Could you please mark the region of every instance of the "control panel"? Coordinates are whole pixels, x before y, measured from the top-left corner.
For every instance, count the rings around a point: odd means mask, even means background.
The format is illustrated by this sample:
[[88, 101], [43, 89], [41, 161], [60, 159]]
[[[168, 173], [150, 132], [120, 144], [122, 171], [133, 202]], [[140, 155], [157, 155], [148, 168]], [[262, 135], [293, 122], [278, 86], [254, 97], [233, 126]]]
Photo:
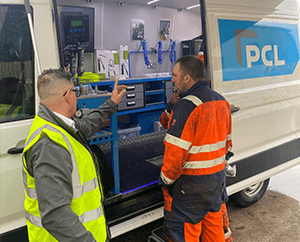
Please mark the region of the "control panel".
[[89, 16], [87, 15], [82, 15], [80, 16], [64, 16], [63, 19], [64, 28], [65, 40], [65, 44], [68, 45], [75, 45], [79, 43], [89, 42]]

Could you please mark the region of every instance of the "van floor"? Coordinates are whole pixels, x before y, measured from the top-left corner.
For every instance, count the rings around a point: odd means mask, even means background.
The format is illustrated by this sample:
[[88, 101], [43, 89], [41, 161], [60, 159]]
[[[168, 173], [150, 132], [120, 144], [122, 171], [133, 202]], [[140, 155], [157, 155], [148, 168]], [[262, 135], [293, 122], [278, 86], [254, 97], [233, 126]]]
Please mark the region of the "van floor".
[[[163, 156], [164, 152], [164, 146], [163, 141], [166, 132], [151, 133], [139, 136], [132, 138], [123, 139], [118, 142], [119, 156], [120, 185], [120, 193], [126, 192], [159, 182], [158, 181], [160, 173], [160, 169], [162, 165]], [[109, 161], [111, 160], [111, 151], [110, 144], [106, 144], [104, 145], [100, 145], [100, 147]]]

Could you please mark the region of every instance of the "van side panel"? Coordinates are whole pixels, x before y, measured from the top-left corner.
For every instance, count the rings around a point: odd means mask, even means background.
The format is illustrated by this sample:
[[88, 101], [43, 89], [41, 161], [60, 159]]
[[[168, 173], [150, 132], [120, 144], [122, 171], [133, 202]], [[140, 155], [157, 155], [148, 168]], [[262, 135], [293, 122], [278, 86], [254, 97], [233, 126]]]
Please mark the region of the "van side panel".
[[300, 147], [298, 139], [300, 132], [300, 98], [299, 33], [298, 6], [297, 1], [290, 0], [264, 1], [238, 1], [206, 0], [208, 58], [211, 78], [213, 88], [224, 95], [231, 105], [241, 109], [232, 115], [233, 123], [233, 150], [235, 155], [230, 162], [237, 164], [237, 178], [228, 178], [228, 185], [239, 182], [243, 182], [235, 189], [228, 189], [233, 193], [271, 176], [262, 173], [273, 169], [272, 175], [284, 170], [286, 166], [278, 166], [292, 160], [293, 165], [300, 164], [298, 151]]

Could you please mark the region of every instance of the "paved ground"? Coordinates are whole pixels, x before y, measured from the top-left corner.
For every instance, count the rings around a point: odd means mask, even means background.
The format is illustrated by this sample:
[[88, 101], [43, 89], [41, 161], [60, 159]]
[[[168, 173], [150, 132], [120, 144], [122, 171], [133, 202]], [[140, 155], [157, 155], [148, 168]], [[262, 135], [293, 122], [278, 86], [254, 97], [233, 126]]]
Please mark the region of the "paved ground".
[[230, 204], [228, 204], [228, 212], [230, 220], [230, 227], [232, 231], [234, 240], [236, 242], [290, 242], [300, 242], [300, 210], [299, 201], [280, 193], [268, 190], [262, 199], [257, 203], [247, 208], [237, 208]]
[[[300, 207], [299, 203], [300, 199], [300, 165], [294, 168], [273, 177], [270, 182], [269, 189], [261, 200], [257, 203], [247, 208], [237, 208], [231, 204], [227, 204], [230, 221], [230, 227], [233, 234], [234, 242], [300, 242]], [[151, 230], [163, 224], [163, 220], [162, 219], [113, 239], [111, 242], [146, 242]]]
[[300, 165], [299, 165], [295, 167], [279, 174], [271, 178], [269, 185], [269, 189], [272, 190], [277, 191], [293, 198], [299, 201], [300, 203]]

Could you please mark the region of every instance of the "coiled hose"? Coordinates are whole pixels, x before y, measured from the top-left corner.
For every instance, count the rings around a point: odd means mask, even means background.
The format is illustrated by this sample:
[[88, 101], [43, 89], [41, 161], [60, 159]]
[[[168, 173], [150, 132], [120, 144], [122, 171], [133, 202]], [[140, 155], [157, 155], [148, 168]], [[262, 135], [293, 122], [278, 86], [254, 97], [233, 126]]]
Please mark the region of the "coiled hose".
[[174, 62], [176, 58], [175, 54], [176, 40], [174, 41], [169, 45], [171, 45], [170, 54], [170, 62], [173, 63]]
[[162, 56], [162, 42], [163, 41], [159, 40], [158, 45], [158, 64], [160, 64], [161, 65], [163, 61]]
[[146, 66], [150, 65], [150, 62], [148, 56], [147, 43], [148, 42], [144, 39], [142, 43], [143, 43], [144, 58], [145, 65], [148, 65]]

